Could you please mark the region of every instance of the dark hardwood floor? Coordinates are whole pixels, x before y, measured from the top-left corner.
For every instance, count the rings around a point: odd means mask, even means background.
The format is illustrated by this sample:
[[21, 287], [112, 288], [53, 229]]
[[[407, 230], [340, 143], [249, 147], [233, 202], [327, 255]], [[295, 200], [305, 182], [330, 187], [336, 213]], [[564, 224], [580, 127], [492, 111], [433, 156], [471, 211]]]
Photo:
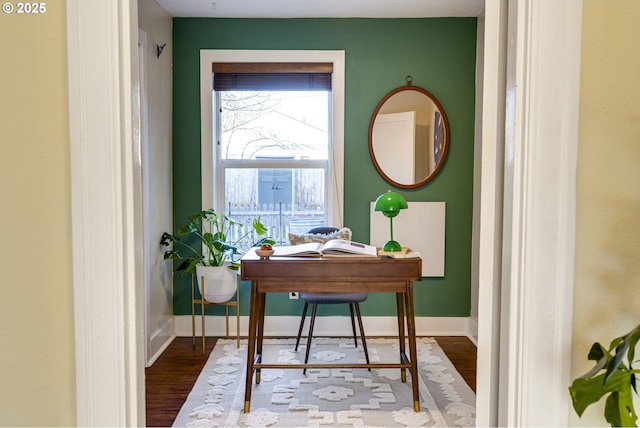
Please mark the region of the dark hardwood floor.
[[[192, 339], [188, 337], [180, 337], [175, 339], [153, 365], [145, 370], [146, 382], [146, 422], [148, 427], [162, 427], [171, 426], [181, 407], [186, 399], [216, 342], [216, 338], [207, 337], [205, 355], [202, 354], [200, 341], [198, 341], [195, 350], [192, 346]], [[474, 391], [476, 383], [476, 346], [466, 337], [450, 336], [434, 337], [461, 375]]]

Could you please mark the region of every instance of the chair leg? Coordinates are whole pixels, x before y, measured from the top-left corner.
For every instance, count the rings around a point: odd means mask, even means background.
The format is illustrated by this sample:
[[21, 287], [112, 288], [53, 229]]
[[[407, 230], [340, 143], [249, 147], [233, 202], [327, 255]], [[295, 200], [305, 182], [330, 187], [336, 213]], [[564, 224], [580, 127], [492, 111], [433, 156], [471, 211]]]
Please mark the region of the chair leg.
[[353, 306], [355, 305], [352, 303], [350, 303], [349, 306], [353, 335], [354, 341], [354, 345], [357, 349], [357, 338], [355, 322], [354, 311]]
[[[364, 332], [363, 327], [359, 305], [358, 303], [354, 303], [358, 320], [359, 327], [361, 336], [361, 340], [362, 342], [365, 355], [366, 363], [370, 364], [367, 346], [366, 344], [366, 340]], [[371, 371], [371, 368], [369, 366], [368, 371]]]
[[302, 313], [299, 329], [296, 341], [295, 350], [297, 352], [304, 324], [306, 316], [308, 306], [308, 302], [305, 301]]
[[[306, 350], [304, 363], [306, 364], [308, 361], [309, 356], [310, 352], [312, 339], [315, 320], [316, 316], [317, 308], [317, 304], [313, 304], [312, 309], [312, 313], [311, 317], [309, 330], [307, 344], [307, 348]], [[306, 373], [306, 367], [303, 371], [303, 375], [307, 374]]]

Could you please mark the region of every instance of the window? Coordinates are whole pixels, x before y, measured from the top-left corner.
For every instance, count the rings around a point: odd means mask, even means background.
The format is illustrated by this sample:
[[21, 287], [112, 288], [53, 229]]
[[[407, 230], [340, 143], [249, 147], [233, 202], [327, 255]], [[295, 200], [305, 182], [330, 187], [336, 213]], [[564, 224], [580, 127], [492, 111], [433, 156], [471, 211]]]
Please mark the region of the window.
[[[287, 55], [287, 61], [249, 61], [252, 51], [204, 51], [212, 54], [202, 56], [201, 75], [205, 73], [208, 64], [208, 87], [209, 106], [203, 102], [203, 207], [212, 206], [217, 210], [229, 212], [234, 219], [244, 223], [259, 214], [264, 223], [270, 227], [270, 235], [281, 242], [286, 241], [287, 231], [304, 232], [312, 226], [324, 224], [341, 227], [343, 120], [343, 52], [318, 61], [318, 55], [327, 57], [325, 50], [301, 56], [299, 52], [279, 52], [270, 59]], [[207, 124], [205, 118], [207, 107], [211, 113]], [[243, 56], [245, 61], [237, 61], [238, 55]], [[257, 56], [265, 56], [265, 51], [259, 51]], [[211, 78], [212, 69], [214, 73], [213, 86]]]

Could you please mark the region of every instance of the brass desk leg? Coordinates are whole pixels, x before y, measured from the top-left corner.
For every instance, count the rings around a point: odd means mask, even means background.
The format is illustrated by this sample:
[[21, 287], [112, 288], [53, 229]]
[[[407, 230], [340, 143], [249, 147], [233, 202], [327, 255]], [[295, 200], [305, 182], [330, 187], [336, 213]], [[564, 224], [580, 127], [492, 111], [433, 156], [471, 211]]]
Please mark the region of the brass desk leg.
[[[256, 351], [259, 361], [262, 362], [263, 345], [264, 329], [264, 323], [266, 300], [266, 293], [258, 293], [257, 298], [258, 309], [257, 332]], [[261, 379], [261, 370], [259, 367], [256, 371], [256, 384], [259, 384]]]
[[418, 374], [417, 353], [415, 329], [415, 320], [413, 294], [413, 284], [411, 281], [407, 281], [407, 291], [405, 295], [405, 305], [407, 324], [410, 357], [411, 363], [411, 370], [412, 384], [414, 403], [414, 410], [419, 413], [420, 410], [418, 382]]
[[250, 294], [250, 302], [249, 325], [247, 351], [246, 374], [245, 393], [244, 412], [247, 413], [250, 411], [250, 404], [254, 365], [256, 339], [257, 321], [258, 317], [256, 313], [258, 309], [258, 300], [256, 290], [257, 285], [252, 280]]
[[[405, 333], [404, 329], [405, 317], [403, 300], [405, 295], [402, 293], [396, 293], [397, 309], [398, 329], [398, 333], [400, 356], [400, 363], [404, 363], [403, 358], [403, 354], [405, 354]], [[406, 382], [406, 369], [401, 367], [401, 380], [403, 383]]]

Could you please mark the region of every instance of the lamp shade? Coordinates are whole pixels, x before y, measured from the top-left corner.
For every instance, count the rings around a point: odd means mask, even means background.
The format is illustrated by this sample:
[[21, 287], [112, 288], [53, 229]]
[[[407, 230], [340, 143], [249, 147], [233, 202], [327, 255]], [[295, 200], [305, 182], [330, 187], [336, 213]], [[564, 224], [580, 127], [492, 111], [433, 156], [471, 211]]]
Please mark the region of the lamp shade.
[[377, 198], [374, 206], [374, 210], [382, 212], [386, 217], [393, 217], [397, 216], [401, 209], [408, 209], [408, 205], [405, 199], [400, 195], [392, 191], [388, 191]]

